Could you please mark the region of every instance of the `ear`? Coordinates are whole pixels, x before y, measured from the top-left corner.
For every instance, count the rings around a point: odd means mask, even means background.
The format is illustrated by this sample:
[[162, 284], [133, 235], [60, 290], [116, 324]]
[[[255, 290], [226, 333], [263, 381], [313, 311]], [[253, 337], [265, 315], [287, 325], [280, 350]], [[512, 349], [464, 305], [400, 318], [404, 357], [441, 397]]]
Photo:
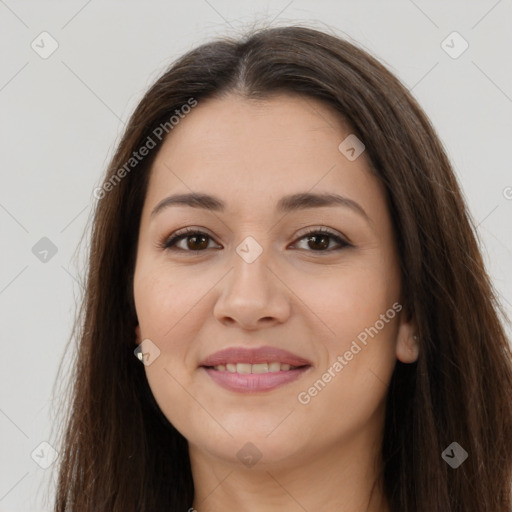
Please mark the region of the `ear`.
[[409, 364], [415, 362], [419, 355], [419, 337], [417, 333], [417, 326], [414, 317], [410, 317], [405, 308], [399, 313], [399, 325], [396, 344], [396, 356], [399, 361]]
[[135, 342], [138, 346], [140, 344], [142, 340], [141, 339], [141, 334], [140, 327], [137, 323], [137, 325], [135, 329], [136, 338]]

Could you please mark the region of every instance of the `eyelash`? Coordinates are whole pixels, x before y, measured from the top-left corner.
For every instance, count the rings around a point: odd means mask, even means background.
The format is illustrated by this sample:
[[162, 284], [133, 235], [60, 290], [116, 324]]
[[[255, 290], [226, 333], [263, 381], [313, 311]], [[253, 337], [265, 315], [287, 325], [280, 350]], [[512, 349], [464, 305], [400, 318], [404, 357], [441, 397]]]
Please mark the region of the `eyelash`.
[[[178, 231], [170, 237], [168, 237], [158, 244], [159, 248], [165, 250], [187, 252], [195, 254], [206, 251], [208, 249], [197, 250], [183, 249], [174, 247], [179, 240], [198, 235], [204, 235], [211, 240], [214, 240], [211, 236], [204, 232], [193, 228], [185, 228]], [[348, 247], [352, 247], [354, 246], [338, 235], [324, 228], [316, 228], [305, 233], [297, 240], [301, 240], [311, 235], [320, 234], [327, 235], [342, 247], [335, 249], [328, 249], [315, 251], [311, 250], [307, 251], [308, 252], [322, 253], [323, 252], [336, 252]]]

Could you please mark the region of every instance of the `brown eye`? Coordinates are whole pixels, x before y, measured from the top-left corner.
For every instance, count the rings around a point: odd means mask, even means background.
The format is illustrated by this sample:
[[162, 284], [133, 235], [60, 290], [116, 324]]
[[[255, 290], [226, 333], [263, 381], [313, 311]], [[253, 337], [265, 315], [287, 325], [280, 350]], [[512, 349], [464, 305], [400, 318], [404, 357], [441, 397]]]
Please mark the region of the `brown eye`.
[[189, 235], [184, 238], [188, 241], [188, 246], [191, 250], [195, 250], [206, 249], [208, 246], [208, 241], [204, 242], [209, 238], [207, 235], [203, 235], [197, 234], [199, 235]]
[[[162, 248], [172, 250], [181, 250], [187, 252], [196, 252], [204, 250], [208, 248], [208, 244], [211, 237], [206, 233], [189, 229], [184, 232], [179, 232], [168, 239], [162, 244]], [[181, 242], [182, 238], [186, 240], [185, 248], [183, 247], [176, 247], [178, 242]]]
[[319, 249], [327, 249], [329, 245], [329, 240], [331, 237], [327, 235], [321, 234], [316, 234], [308, 236], [308, 241], [309, 247]]
[[[300, 240], [306, 239], [307, 247], [314, 252], [330, 252], [333, 250], [340, 250], [346, 247], [352, 246], [351, 244], [336, 234], [325, 229], [317, 229], [310, 232], [300, 238]], [[335, 241], [340, 247], [337, 249], [328, 249], [331, 240]]]

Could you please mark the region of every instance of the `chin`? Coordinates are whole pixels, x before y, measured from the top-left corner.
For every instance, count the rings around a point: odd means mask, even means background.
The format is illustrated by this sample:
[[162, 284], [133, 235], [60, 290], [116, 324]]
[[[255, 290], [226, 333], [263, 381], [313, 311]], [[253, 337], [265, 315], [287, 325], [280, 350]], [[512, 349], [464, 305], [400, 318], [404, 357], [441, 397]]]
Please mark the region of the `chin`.
[[195, 440], [194, 444], [200, 449], [209, 453], [213, 456], [224, 461], [228, 464], [235, 464], [241, 467], [267, 469], [281, 465], [284, 467], [290, 464], [299, 456], [303, 449], [302, 443], [294, 439], [290, 432], [283, 430], [280, 435], [275, 432], [268, 436], [268, 430], [262, 431], [243, 429], [240, 433], [232, 430], [233, 437], [224, 436], [221, 440], [214, 440], [210, 437], [201, 441]]

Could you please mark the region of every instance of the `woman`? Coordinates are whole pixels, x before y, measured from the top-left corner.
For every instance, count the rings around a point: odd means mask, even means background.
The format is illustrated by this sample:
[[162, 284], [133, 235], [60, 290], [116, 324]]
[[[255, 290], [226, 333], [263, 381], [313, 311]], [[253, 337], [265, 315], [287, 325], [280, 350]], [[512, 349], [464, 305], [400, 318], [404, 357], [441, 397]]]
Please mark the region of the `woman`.
[[86, 296], [77, 330], [79, 341], [71, 406], [62, 448], [56, 511], [296, 510], [357, 511], [512, 511], [512, 355], [501, 322], [499, 306], [481, 258], [470, 218], [449, 162], [428, 119], [406, 89], [377, 60], [347, 41], [309, 28], [285, 27], [257, 31], [240, 40], [221, 40], [198, 47], [180, 58], [149, 90], [133, 114], [102, 184], [94, 193], [98, 201], [94, 220]]

